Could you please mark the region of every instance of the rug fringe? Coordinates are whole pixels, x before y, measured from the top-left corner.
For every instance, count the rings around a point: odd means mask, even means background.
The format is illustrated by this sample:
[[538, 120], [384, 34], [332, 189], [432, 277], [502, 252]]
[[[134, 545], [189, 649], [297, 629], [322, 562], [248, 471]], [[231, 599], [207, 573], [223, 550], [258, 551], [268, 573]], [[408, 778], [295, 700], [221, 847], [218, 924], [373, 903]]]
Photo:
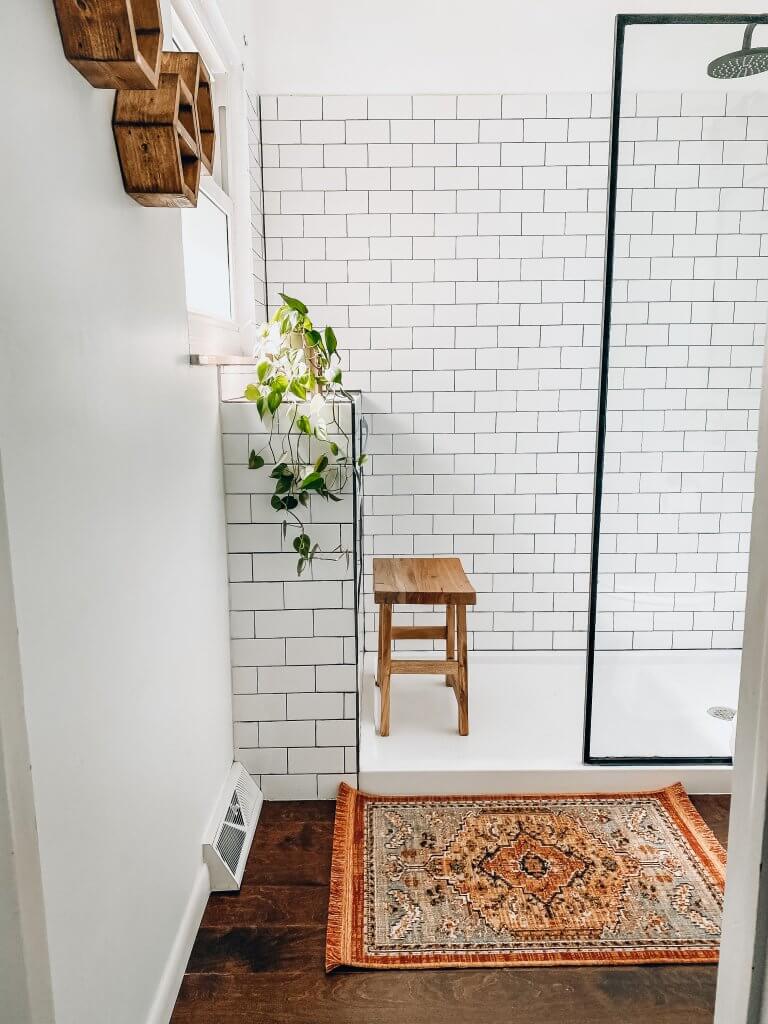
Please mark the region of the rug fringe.
[[347, 891], [353, 880], [352, 860], [354, 836], [354, 820], [358, 791], [341, 782], [337, 797], [334, 825], [327, 925], [325, 969], [327, 973], [348, 962], [351, 951], [348, 947], [350, 935], [351, 894]]
[[674, 808], [679, 823], [686, 827], [686, 837], [691, 845], [700, 852], [702, 864], [710, 871], [713, 882], [723, 890], [725, 885], [725, 869], [727, 858], [727, 853], [715, 835], [696, 809], [683, 785], [677, 783], [661, 791], [661, 796], [666, 799]]

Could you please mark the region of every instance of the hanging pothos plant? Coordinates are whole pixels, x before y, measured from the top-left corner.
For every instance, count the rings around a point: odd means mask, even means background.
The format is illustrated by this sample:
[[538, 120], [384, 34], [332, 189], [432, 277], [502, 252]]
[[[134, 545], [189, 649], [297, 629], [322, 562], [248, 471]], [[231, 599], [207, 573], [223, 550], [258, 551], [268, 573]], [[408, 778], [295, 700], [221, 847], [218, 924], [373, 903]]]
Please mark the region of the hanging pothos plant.
[[309, 535], [302, 513], [314, 497], [338, 503], [350, 477], [367, 458], [362, 453], [353, 465], [350, 437], [337, 415], [338, 397], [351, 398], [344, 390], [335, 334], [332, 327], [326, 326], [323, 332], [316, 330], [309, 316], [306, 304], [281, 293], [282, 304], [268, 322], [260, 325], [255, 349], [257, 382], [247, 385], [244, 398], [255, 403], [261, 420], [270, 428], [267, 441], [260, 451], [250, 450], [249, 468], [255, 470], [267, 467], [275, 486], [270, 505], [282, 519], [282, 532], [284, 539], [290, 526], [298, 531], [292, 543], [298, 557], [297, 571], [299, 576], [316, 557], [351, 557], [341, 544], [326, 553]]

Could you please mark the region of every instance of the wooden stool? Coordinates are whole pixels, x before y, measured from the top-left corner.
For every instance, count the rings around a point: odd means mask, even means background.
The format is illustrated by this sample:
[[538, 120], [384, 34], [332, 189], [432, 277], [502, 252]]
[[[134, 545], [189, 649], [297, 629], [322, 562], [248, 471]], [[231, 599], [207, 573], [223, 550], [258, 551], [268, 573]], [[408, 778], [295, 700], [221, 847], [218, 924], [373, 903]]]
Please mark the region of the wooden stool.
[[[378, 662], [376, 682], [381, 691], [380, 736], [389, 736], [390, 712], [390, 679], [392, 674], [445, 674], [446, 684], [452, 686], [458, 703], [458, 730], [463, 737], [469, 734], [466, 606], [476, 604], [476, 593], [469, 581], [458, 558], [373, 558], [374, 599], [379, 608]], [[393, 606], [398, 604], [446, 605], [446, 626], [392, 626]], [[392, 658], [392, 640], [407, 639], [446, 639], [446, 660], [405, 660]]]

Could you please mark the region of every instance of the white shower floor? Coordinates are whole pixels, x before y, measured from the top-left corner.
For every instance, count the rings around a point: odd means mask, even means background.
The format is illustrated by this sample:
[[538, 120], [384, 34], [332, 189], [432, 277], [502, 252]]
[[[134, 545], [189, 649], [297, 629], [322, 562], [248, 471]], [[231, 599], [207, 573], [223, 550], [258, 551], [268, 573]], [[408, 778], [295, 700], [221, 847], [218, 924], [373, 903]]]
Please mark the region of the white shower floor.
[[595, 658], [593, 697], [592, 754], [599, 757], [728, 757], [731, 725], [708, 714], [707, 710], [714, 706], [737, 707], [741, 651], [722, 651], [622, 652], [597, 652]]
[[[681, 780], [691, 792], [730, 792], [729, 766], [585, 766], [582, 761], [584, 701], [584, 654], [572, 652], [534, 652], [503, 654], [470, 654], [470, 735], [458, 736], [455, 697], [440, 677], [394, 676], [391, 685], [391, 736], [378, 736], [378, 690], [374, 684], [375, 655], [367, 654], [361, 705], [359, 778], [362, 789], [389, 794], [612, 791], [663, 786]], [[610, 743], [612, 757], [671, 740], [678, 750], [696, 740], [696, 752], [727, 756], [730, 725], [706, 715], [710, 704], [734, 704], [738, 690], [738, 652], [612, 652], [599, 655], [601, 695], [595, 704], [595, 737]], [[612, 668], [616, 686], [605, 677]], [[670, 671], [662, 677], [661, 660]]]

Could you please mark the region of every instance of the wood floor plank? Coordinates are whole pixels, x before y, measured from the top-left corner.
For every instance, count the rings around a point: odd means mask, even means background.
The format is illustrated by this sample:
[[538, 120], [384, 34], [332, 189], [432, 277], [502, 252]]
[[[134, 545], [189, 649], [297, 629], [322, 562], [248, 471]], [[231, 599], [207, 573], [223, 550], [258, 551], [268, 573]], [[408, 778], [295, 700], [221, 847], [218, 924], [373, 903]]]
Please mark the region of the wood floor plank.
[[727, 848], [730, 798], [722, 795], [702, 795], [690, 797], [692, 802], [702, 817], [712, 830], [723, 847]]
[[187, 975], [173, 1020], [177, 1024], [230, 1024], [246, 1020], [256, 1024], [437, 1024], [447, 1018], [484, 1024], [711, 1024], [715, 984], [715, 968], [683, 967], [592, 968], [586, 967], [534, 969], [523, 968], [407, 971], [346, 971], [327, 976], [309, 968], [299, 972], [274, 972], [251, 978], [240, 975]]
[[[333, 802], [265, 803], [240, 894], [212, 895], [205, 913], [173, 1015], [173, 1024], [433, 1024], [450, 1017], [485, 1024], [712, 1024], [716, 975], [714, 966], [574, 967], [404, 971], [340, 971], [328, 976], [324, 973], [324, 945], [334, 806]], [[721, 796], [692, 797], [695, 806], [724, 845], [727, 839], [729, 799]]]
[[260, 925], [283, 925], [288, 926], [325, 924], [328, 904], [328, 885], [252, 884], [238, 893], [211, 897], [200, 928], [227, 928]]

